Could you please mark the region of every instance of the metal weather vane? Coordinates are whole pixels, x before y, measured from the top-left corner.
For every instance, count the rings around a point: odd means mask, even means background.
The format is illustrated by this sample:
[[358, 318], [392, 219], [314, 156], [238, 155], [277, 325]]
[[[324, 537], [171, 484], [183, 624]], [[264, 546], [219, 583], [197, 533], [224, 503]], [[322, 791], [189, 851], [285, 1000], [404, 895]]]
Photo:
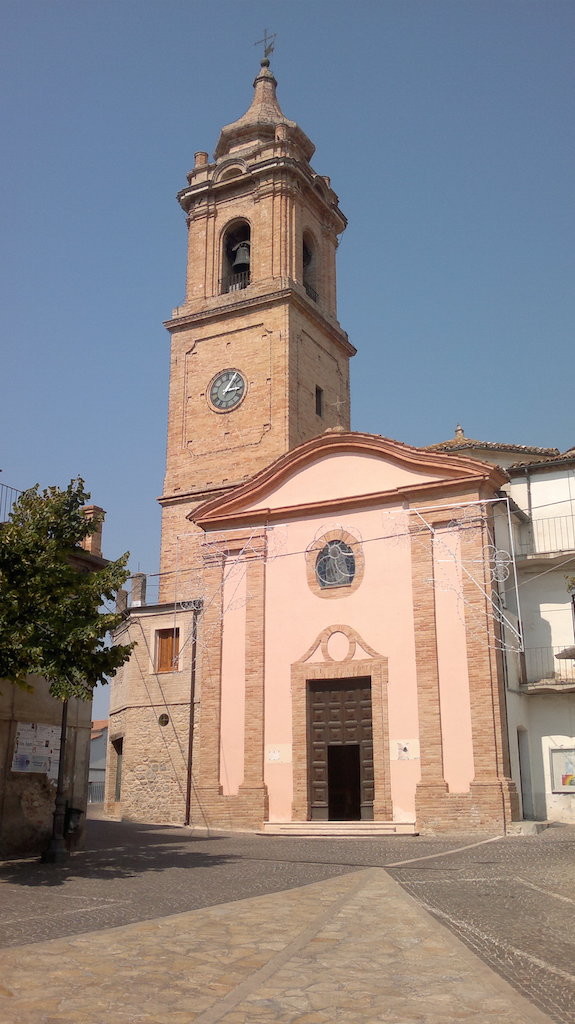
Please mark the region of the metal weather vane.
[[268, 34], [267, 27], [264, 31], [264, 37], [260, 40], [253, 44], [256, 46], [263, 45], [264, 49], [264, 59], [269, 57], [274, 50], [275, 44], [276, 33]]

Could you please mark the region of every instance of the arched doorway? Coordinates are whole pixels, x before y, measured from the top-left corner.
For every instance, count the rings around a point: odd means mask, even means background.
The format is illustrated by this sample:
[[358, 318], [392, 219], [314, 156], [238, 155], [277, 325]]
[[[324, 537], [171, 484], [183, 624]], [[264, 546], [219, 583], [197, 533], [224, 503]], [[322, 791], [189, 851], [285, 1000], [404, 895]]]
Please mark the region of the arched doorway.
[[[390, 821], [393, 816], [390, 776], [387, 695], [387, 660], [370, 647], [352, 628], [339, 624], [324, 629], [301, 659], [292, 665], [293, 800], [292, 821], [318, 820], [345, 821], [361, 820]], [[329, 650], [334, 650], [345, 656], [336, 658]], [[335, 646], [329, 644], [336, 635], [339, 642]]]

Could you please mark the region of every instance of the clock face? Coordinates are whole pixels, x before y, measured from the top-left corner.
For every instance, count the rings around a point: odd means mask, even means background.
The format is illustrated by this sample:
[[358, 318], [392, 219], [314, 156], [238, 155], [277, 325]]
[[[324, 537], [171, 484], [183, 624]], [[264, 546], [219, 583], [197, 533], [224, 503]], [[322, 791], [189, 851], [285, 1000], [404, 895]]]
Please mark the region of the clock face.
[[242, 374], [237, 369], [226, 369], [217, 374], [210, 383], [208, 394], [210, 403], [216, 410], [224, 412], [231, 411], [242, 401], [246, 391], [246, 382]]

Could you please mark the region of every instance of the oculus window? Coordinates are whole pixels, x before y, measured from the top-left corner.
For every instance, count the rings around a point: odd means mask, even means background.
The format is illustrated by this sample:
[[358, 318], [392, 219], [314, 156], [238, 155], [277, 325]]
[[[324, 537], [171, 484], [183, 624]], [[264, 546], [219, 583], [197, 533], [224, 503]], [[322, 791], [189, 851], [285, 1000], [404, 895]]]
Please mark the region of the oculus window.
[[347, 598], [360, 586], [363, 579], [365, 563], [361, 540], [342, 526], [319, 534], [307, 547], [305, 553], [306, 576], [308, 585], [315, 596], [323, 599], [334, 600]]
[[317, 557], [315, 569], [317, 581], [321, 588], [348, 586], [354, 581], [356, 570], [355, 557], [350, 546], [341, 540], [331, 540], [321, 549]]

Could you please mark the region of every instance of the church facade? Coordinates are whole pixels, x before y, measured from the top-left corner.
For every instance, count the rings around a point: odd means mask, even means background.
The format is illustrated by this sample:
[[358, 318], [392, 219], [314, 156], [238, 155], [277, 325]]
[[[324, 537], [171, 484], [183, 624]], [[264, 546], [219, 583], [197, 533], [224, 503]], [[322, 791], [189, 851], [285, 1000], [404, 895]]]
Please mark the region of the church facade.
[[142, 821], [183, 823], [210, 828], [327, 831], [338, 828], [387, 832], [505, 829], [518, 816], [517, 795], [510, 779], [502, 659], [502, 624], [493, 551], [505, 474], [494, 465], [456, 454], [417, 449], [382, 437], [349, 431], [349, 361], [355, 351], [336, 319], [336, 247], [346, 223], [329, 180], [312, 169], [313, 145], [300, 128], [282, 114], [267, 59], [254, 82], [254, 100], [244, 117], [222, 129], [213, 163], [200, 151], [179, 199], [188, 221], [187, 297], [166, 325], [172, 336], [167, 456], [162, 512], [160, 586], [156, 601], [146, 600], [145, 578], [135, 577], [128, 616], [118, 639], [137, 640], [136, 652], [112, 683], [106, 804], [110, 813]]

